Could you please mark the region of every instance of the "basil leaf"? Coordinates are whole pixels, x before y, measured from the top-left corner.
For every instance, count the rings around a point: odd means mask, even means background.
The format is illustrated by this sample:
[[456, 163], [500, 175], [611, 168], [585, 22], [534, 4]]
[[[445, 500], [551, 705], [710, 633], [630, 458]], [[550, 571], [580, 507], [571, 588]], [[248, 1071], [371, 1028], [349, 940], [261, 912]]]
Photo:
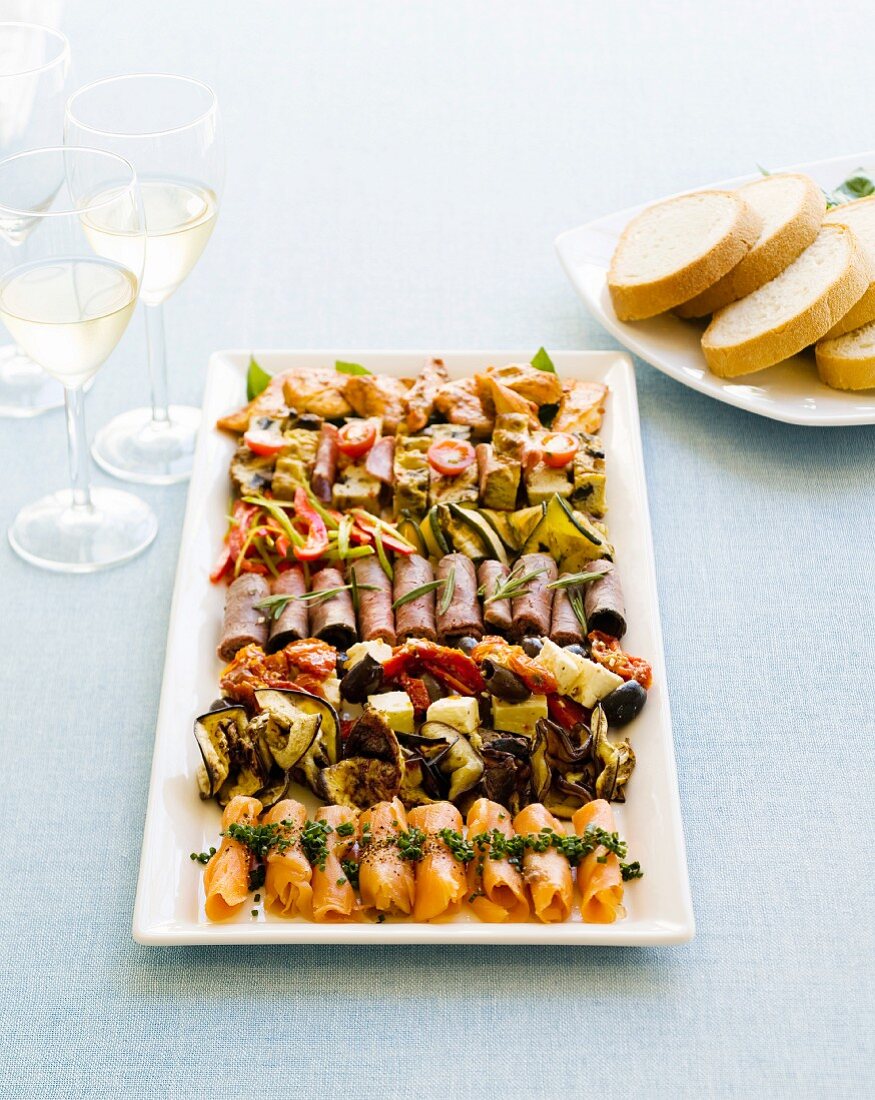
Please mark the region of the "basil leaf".
[[357, 376], [366, 375], [373, 373], [363, 366], [354, 362], [335, 361], [335, 371], [342, 374]]
[[848, 178], [836, 188], [834, 194], [847, 196], [851, 200], [875, 194], [875, 180], [862, 168], [857, 170], [857, 174]]
[[549, 355], [545, 349], [541, 347], [532, 358], [531, 362], [531, 366], [539, 370], [551, 373], [556, 374], [555, 367]]
[[248, 364], [247, 378], [247, 400], [251, 401], [265, 390], [273, 377], [263, 369], [258, 363], [252, 355]]

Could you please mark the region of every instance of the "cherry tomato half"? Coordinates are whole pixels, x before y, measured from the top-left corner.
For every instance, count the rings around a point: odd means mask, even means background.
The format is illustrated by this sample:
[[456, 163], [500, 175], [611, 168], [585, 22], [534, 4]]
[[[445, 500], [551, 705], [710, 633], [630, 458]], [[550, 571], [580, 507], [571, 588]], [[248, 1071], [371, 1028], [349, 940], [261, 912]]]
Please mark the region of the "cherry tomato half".
[[437, 472], [445, 476], [458, 476], [475, 461], [475, 450], [469, 441], [446, 438], [438, 440], [431, 445], [427, 453], [428, 462]]
[[287, 447], [287, 442], [277, 432], [264, 429], [251, 429], [246, 432], [243, 437], [244, 444], [254, 453], [263, 456], [269, 456], [278, 454]]
[[576, 437], [569, 433], [557, 432], [546, 435], [541, 444], [544, 462], [551, 467], [557, 468], [565, 466], [572, 459], [579, 448], [579, 443]]
[[339, 430], [337, 440], [338, 449], [344, 454], [353, 458], [357, 458], [365, 454], [374, 444], [377, 432], [375, 423], [371, 420], [355, 420], [347, 423]]

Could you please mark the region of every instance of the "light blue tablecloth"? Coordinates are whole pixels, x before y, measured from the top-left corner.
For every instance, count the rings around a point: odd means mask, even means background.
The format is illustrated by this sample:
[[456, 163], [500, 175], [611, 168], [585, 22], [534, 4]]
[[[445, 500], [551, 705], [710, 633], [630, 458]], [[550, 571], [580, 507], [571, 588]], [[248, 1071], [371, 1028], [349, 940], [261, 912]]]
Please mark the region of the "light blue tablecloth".
[[[678, 949], [141, 949], [129, 934], [167, 619], [185, 488], [144, 491], [162, 520], [157, 544], [137, 563], [98, 578], [60, 578], [28, 568], [2, 544], [2, 718], [0, 1094], [5, 1097], [432, 1097], [863, 1096], [873, 1090], [871, 773], [875, 429], [807, 430], [776, 424], [712, 403], [638, 364], [640, 399], [681, 791], [699, 936]], [[551, 251], [556, 232], [613, 208], [748, 169], [754, 161], [775, 165], [871, 147], [872, 17], [867, 3], [738, 3], [733, 5], [610, 3], [265, 3], [76, 0], [65, 18], [82, 80], [123, 70], [189, 71], [217, 85], [227, 122], [228, 176], [223, 215], [204, 261], [167, 310], [175, 394], [197, 401], [209, 351], [224, 346], [612, 347], [612, 341], [581, 311]], [[64, 482], [63, 419], [54, 414], [33, 422], [1, 425], [2, 526], [22, 503]], [[146, 395], [140, 317], [88, 398], [91, 427]]]

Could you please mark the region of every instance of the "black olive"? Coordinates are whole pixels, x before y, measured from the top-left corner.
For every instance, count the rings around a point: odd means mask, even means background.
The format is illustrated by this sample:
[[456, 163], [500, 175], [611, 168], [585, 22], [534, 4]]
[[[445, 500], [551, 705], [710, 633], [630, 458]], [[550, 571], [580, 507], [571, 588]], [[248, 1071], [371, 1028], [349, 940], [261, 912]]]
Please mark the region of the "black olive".
[[530, 697], [531, 692], [519, 677], [513, 672], [487, 658], [483, 663], [481, 668], [489, 693], [498, 698], [510, 702], [522, 702]]
[[435, 677], [428, 672], [422, 672], [420, 677], [425, 685], [431, 702], [433, 702], [445, 696], [446, 692], [442, 687]]
[[584, 646], [578, 643], [572, 643], [563, 647], [566, 651], [585, 658], [589, 656]]
[[521, 645], [526, 655], [533, 658], [538, 656], [543, 647], [543, 638], [536, 636], [527, 636], [522, 639]]
[[346, 672], [341, 681], [340, 690], [343, 698], [352, 703], [365, 703], [369, 695], [379, 692], [383, 682], [383, 669], [382, 664], [367, 653], [363, 658], [358, 661]]
[[601, 700], [601, 705], [610, 726], [617, 727], [625, 725], [635, 718], [643, 708], [647, 698], [647, 692], [636, 680], [630, 680], [617, 688]]
[[347, 656], [345, 652], [341, 651], [337, 653], [336, 662], [336, 671], [335, 673], [338, 678], [343, 679], [346, 670], [345, 667]]
[[470, 636], [459, 636], [448, 640], [449, 645], [460, 650], [467, 655], [470, 655], [473, 650], [478, 644], [478, 640]]

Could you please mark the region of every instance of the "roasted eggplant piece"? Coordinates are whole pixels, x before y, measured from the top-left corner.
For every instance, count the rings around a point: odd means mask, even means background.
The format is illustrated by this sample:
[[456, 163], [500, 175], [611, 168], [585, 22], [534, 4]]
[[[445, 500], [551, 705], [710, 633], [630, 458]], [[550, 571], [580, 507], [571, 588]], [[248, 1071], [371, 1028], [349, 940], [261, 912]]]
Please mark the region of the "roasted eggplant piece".
[[[565, 771], [569, 765], [579, 766], [591, 760], [591, 736], [582, 724], [570, 733], [557, 723], [547, 719], [539, 719], [536, 725], [537, 732], [545, 737], [547, 755], [554, 765]], [[579, 738], [582, 733], [586, 733], [586, 739], [580, 744], [575, 745], [571, 737], [575, 736]]]
[[628, 741], [613, 743], [607, 737], [608, 723], [602, 706], [597, 706], [593, 712], [591, 726], [593, 739], [592, 752], [596, 768], [601, 768], [595, 782], [595, 795], [608, 801], [625, 802], [624, 788], [634, 770], [635, 762], [635, 755]]
[[321, 726], [324, 717], [321, 713], [304, 710], [298, 704], [299, 696], [280, 689], [260, 689], [255, 691], [255, 698], [261, 712], [256, 718], [262, 719], [261, 734], [276, 765], [283, 771], [289, 771], [309, 749]]
[[477, 750], [482, 752], [483, 747], [488, 747], [499, 752], [503, 752], [520, 759], [528, 759], [532, 751], [532, 740], [525, 735], [480, 728], [471, 738], [472, 743]]
[[292, 689], [265, 689], [275, 691], [289, 699], [294, 706], [305, 714], [321, 716], [321, 722], [310, 746], [304, 753], [294, 767], [294, 777], [315, 792], [315, 784], [320, 769], [337, 762], [339, 757], [340, 727], [338, 716], [333, 706], [324, 699], [305, 692]]
[[203, 761], [202, 767], [198, 769], [198, 783], [201, 799], [214, 798], [228, 778], [232, 763], [232, 748], [243, 735], [247, 724], [247, 716], [243, 707], [224, 704], [221, 708], [213, 709], [195, 719], [194, 733]]
[[596, 797], [592, 788], [587, 785], [585, 773], [569, 773], [564, 776], [554, 772], [553, 782], [549, 791], [543, 801], [547, 809], [557, 817], [563, 819], [570, 819], [577, 809], [591, 801]]
[[451, 801], [455, 801], [457, 797], [475, 786], [483, 774], [484, 766], [482, 758], [467, 738], [452, 727], [442, 722], [433, 721], [424, 723], [420, 730], [420, 735], [431, 740], [439, 740], [450, 744], [448, 749], [436, 764], [441, 773], [449, 782], [447, 797]]
[[340, 685], [340, 691], [343, 698], [352, 703], [364, 704], [369, 696], [380, 693], [383, 683], [383, 665], [369, 654], [366, 654], [344, 673]]
[[365, 808], [376, 802], [390, 800], [400, 792], [405, 766], [405, 761], [398, 738], [380, 713], [370, 706], [366, 706], [361, 716], [351, 730], [343, 747], [344, 759], [320, 770], [315, 791], [328, 802], [357, 808]]
[[547, 757], [547, 739], [543, 728], [536, 728], [535, 740], [529, 759], [529, 763], [531, 771], [530, 780], [532, 800], [536, 802], [543, 802], [551, 788], [553, 776], [553, 771]]

